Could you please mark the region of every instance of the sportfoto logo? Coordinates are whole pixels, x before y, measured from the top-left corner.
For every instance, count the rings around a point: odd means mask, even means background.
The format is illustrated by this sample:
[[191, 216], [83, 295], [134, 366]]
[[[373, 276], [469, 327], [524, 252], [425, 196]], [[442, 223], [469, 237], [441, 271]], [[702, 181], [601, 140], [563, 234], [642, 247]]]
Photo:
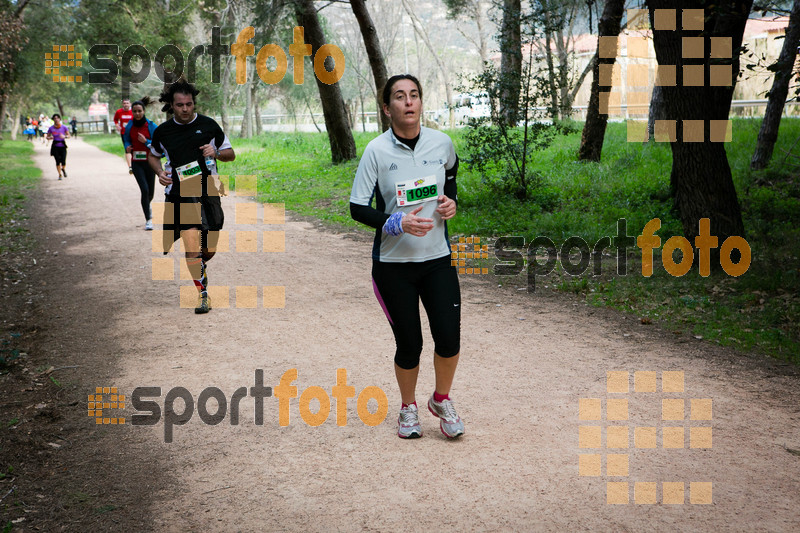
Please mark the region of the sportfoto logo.
[[[602, 478], [606, 486], [606, 500], [607, 504], [672, 505], [708, 505], [713, 504], [713, 483], [699, 470], [693, 467], [690, 476], [697, 480], [684, 479], [674, 464], [683, 463], [695, 464], [709, 455], [705, 451], [713, 449], [712, 398], [694, 397], [686, 388], [684, 371], [647, 371], [633, 371], [634, 387], [631, 394], [629, 371], [607, 371], [606, 376], [606, 395], [599, 397], [579, 398], [578, 457], [578, 475], [584, 477]], [[674, 454], [673, 467], [650, 475], [650, 479], [637, 481], [637, 468], [648, 464], [648, 454], [638, 450], [651, 450], [653, 459]], [[660, 412], [661, 417], [652, 417]]]
[[[290, 425], [290, 407], [292, 398], [298, 398], [298, 388], [291, 383], [298, 379], [298, 369], [292, 368], [283, 373], [277, 387], [264, 386], [263, 369], [255, 369], [254, 386], [237, 388], [228, 398], [218, 387], [208, 387], [202, 390], [196, 399], [188, 389], [181, 386], [170, 388], [163, 400], [164, 442], [172, 443], [174, 426], [184, 425], [192, 419], [195, 410], [204, 424], [214, 426], [219, 424], [229, 416], [231, 426], [239, 425], [239, 403], [248, 396], [253, 398], [255, 426], [264, 425], [264, 399], [274, 396], [278, 399], [278, 410], [279, 426], [285, 427]], [[298, 407], [301, 419], [309, 426], [316, 427], [326, 422], [331, 412], [331, 396], [335, 399], [336, 425], [347, 426], [348, 399], [356, 397], [356, 387], [347, 385], [347, 369], [337, 369], [336, 384], [332, 387], [330, 397], [323, 387], [309, 386], [299, 394]], [[130, 396], [130, 403], [136, 411], [129, 419], [132, 426], [148, 426], [157, 424], [162, 418], [162, 407], [158, 400], [162, 397], [162, 387], [136, 387]], [[369, 385], [361, 390], [356, 401], [357, 414], [362, 423], [368, 426], [377, 426], [384, 422], [388, 412], [388, 400], [381, 388]], [[125, 418], [104, 420], [102, 410], [112, 408], [125, 409], [124, 395], [119, 395], [116, 387], [97, 388], [98, 395], [89, 395], [89, 416], [96, 417], [96, 424], [125, 424]], [[104, 403], [100, 393], [113, 394], [116, 402], [113, 406]], [[311, 408], [311, 400], [317, 400], [319, 407], [315, 413]], [[377, 406], [373, 413], [369, 408], [369, 400], [374, 400]], [[208, 402], [212, 399], [216, 405], [214, 412], [210, 412]], [[176, 400], [184, 406], [176, 413]]]
[[[661, 226], [661, 219], [655, 218], [646, 223], [641, 234], [636, 238], [627, 234], [627, 221], [623, 219], [618, 220], [616, 237], [601, 237], [591, 248], [583, 238], [575, 236], [566, 239], [559, 250], [550, 238], [542, 236], [537, 237], [527, 244], [523, 236], [506, 236], [498, 238], [495, 244], [495, 257], [502, 262], [493, 266], [494, 275], [518, 275], [526, 269], [526, 260], [521, 251], [526, 250], [528, 291], [535, 292], [536, 276], [545, 276], [553, 271], [559, 258], [565, 272], [572, 276], [583, 275], [593, 262], [593, 275], [601, 275], [601, 253], [608, 248], [616, 248], [617, 273], [623, 276], [627, 274], [627, 249], [635, 244], [642, 252], [642, 275], [650, 278], [653, 274], [653, 250], [661, 246], [661, 238], [654, 234]], [[719, 248], [721, 268], [730, 276], [739, 277], [748, 271], [751, 261], [751, 250], [747, 240], [738, 236], [727, 237], [720, 247], [718, 237], [710, 235], [710, 219], [704, 218], [699, 220], [699, 233], [693, 242], [698, 251], [699, 274], [703, 277], [709, 276], [711, 269], [710, 261], [711, 249]], [[689, 240], [681, 236], [672, 236], [664, 244], [661, 256], [664, 269], [672, 276], [680, 277], [688, 273], [694, 262], [694, 250]], [[537, 252], [541, 248], [547, 253], [547, 259], [542, 264], [537, 260]], [[681, 262], [674, 262], [673, 253], [676, 249], [682, 252]], [[731, 258], [734, 249], [738, 250], [740, 257], [738, 262], [734, 263]], [[576, 251], [580, 254], [576, 263], [571, 258]]]
[[[112, 84], [122, 72], [122, 97], [127, 98], [130, 94], [130, 85], [140, 83], [147, 79], [154, 67], [157, 77], [164, 83], [172, 83], [183, 75], [190, 83], [196, 80], [196, 64], [198, 57], [205, 55], [211, 58], [211, 83], [220, 83], [220, 57], [228, 54], [235, 57], [235, 77], [237, 84], [247, 83], [247, 57], [255, 55], [256, 72], [263, 83], [272, 85], [282, 81], [288, 69], [287, 53], [277, 44], [268, 44], [260, 48], [256, 56], [255, 46], [249, 42], [256, 35], [252, 25], [240, 30], [235, 43], [224, 46], [220, 41], [220, 27], [212, 27], [211, 44], [193, 46], [187, 57], [175, 44], [162, 45], [153, 57], [145, 46], [139, 45], [128, 46], [122, 53], [120, 65], [116, 60], [120, 53], [120, 47], [115, 44], [95, 44], [88, 51], [88, 63], [96, 70], [88, 72], [85, 77], [89, 84]], [[345, 68], [345, 56], [338, 46], [324, 43], [313, 55], [313, 70], [319, 81], [329, 85], [334, 84], [342, 78]], [[304, 57], [312, 57], [312, 45], [304, 42], [304, 27], [294, 27], [293, 40], [287, 51], [293, 58], [293, 82], [299, 85], [304, 83]], [[53, 50], [73, 52], [73, 57], [63, 61], [52, 52], [46, 54], [45, 73], [54, 77], [53, 81], [64, 82], [68, 81], [83, 82], [84, 76], [72, 76], [58, 69], [65, 66], [81, 66], [74, 63], [76, 57], [80, 59], [80, 54], [75, 54], [73, 45], [55, 45]], [[274, 57], [274, 69], [270, 69], [266, 63]], [[174, 65], [170, 71], [163, 67], [165, 63]], [[134, 71], [134, 65], [138, 65], [138, 70]]]

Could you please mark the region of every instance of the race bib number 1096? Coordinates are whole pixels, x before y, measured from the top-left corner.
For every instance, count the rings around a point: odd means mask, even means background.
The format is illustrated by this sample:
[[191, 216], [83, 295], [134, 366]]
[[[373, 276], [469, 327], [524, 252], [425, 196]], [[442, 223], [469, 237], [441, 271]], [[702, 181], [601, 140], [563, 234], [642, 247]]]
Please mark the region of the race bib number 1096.
[[421, 178], [410, 180], [396, 184], [397, 200], [398, 206], [406, 206], [418, 204], [429, 201], [438, 199], [438, 189], [436, 181], [436, 176], [432, 175]]

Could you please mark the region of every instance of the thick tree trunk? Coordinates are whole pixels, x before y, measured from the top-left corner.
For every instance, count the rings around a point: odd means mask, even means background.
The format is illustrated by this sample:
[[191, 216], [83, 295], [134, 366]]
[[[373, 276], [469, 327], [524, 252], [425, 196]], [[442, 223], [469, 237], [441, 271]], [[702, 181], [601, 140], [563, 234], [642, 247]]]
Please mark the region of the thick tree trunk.
[[665, 102], [664, 97], [663, 86], [659, 85], [654, 85], [651, 95], [648, 114], [648, 139], [655, 139], [655, 122], [658, 120], [666, 120], [669, 118], [666, 112]]
[[519, 112], [519, 98], [521, 79], [522, 58], [521, 41], [521, 0], [503, 0], [503, 15], [501, 24], [499, 44], [502, 53], [500, 71], [500, 112], [507, 124], [513, 127], [517, 123]]
[[[667, 117], [677, 120], [677, 141], [672, 143], [673, 163], [670, 179], [673, 197], [686, 236], [694, 246], [694, 238], [699, 234], [699, 219], [710, 218], [710, 234], [718, 236], [720, 246], [730, 236], [744, 236], [742, 217], [724, 145], [724, 128], [721, 133], [718, 128], [728, 120], [734, 87], [739, 71], [739, 55], [745, 25], [752, 6], [752, 0], [725, 0], [706, 10], [703, 29], [654, 30], [654, 44], [658, 65], [676, 65], [677, 85], [663, 87]], [[670, 0], [649, 0], [647, 4], [653, 14], [653, 9], [700, 9], [705, 6], [702, 0], [684, 0], [677, 2]], [[681, 40], [685, 37], [704, 37], [704, 57], [696, 59], [683, 58]], [[712, 38], [731, 38], [731, 59], [710, 59]], [[703, 74], [704, 84], [684, 76], [684, 66], [694, 67]], [[723, 80], [719, 79], [720, 73], [711, 67], [730, 65], [730, 71]], [[719, 267], [719, 247], [712, 250], [711, 267]]]
[[365, 0], [350, 0], [351, 8], [358, 22], [371, 68], [376, 89], [377, 103], [377, 111], [381, 126], [381, 131], [386, 131], [390, 125], [389, 118], [382, 111], [382, 92], [385, 84], [388, 79], [388, 74], [384, 58], [381, 50], [379, 38], [377, 32], [366, 5]]
[[[344, 103], [338, 82], [330, 85], [322, 82], [318, 77], [314, 75], [317, 85], [332, 154], [332, 160], [335, 164], [356, 158], [356, 146], [350, 127]], [[296, 0], [295, 8], [299, 26], [303, 27], [306, 40], [312, 47], [312, 57], [320, 47], [326, 44], [322, 28], [319, 21], [313, 0]], [[328, 64], [330, 58], [324, 63]]]
[[[578, 156], [578, 160], [600, 162], [601, 155], [608, 118], [607, 114], [600, 114], [600, 96], [599, 75], [600, 65], [613, 65], [617, 57], [609, 58], [599, 57], [598, 53], [598, 59], [594, 63], [592, 70], [593, 75], [590, 98]], [[598, 24], [598, 51], [600, 50], [600, 37], [618, 37], [621, 28], [620, 24], [624, 9], [625, 0], [607, 0], [603, 13]], [[608, 91], [612, 90], [608, 86]]]
[[65, 119], [65, 115], [63, 105], [60, 99], [60, 97], [56, 96], [56, 100], [57, 106], [59, 110], [59, 114], [62, 118], [62, 121], [66, 120]]
[[769, 93], [769, 99], [759, 134], [756, 148], [751, 161], [751, 169], [758, 170], [766, 168], [772, 156], [787, 95], [790, 81], [794, 73], [794, 65], [797, 54], [797, 47], [800, 40], [800, 0], [795, 0], [792, 9], [781, 52], [777, 63], [772, 87]]

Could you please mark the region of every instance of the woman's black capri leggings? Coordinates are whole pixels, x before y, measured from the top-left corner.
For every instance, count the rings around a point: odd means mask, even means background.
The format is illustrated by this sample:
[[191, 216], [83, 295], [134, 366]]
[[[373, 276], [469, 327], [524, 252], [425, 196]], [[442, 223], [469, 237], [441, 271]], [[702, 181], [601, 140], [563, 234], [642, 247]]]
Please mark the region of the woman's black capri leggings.
[[66, 158], [67, 152], [67, 146], [51, 146], [50, 154], [55, 158], [56, 165], [65, 165]]
[[152, 216], [150, 204], [154, 196], [155, 178], [155, 174], [153, 170], [147, 162], [133, 161], [131, 167], [135, 178], [140, 189], [141, 197], [141, 204], [146, 220], [150, 220]]
[[452, 266], [449, 255], [441, 258], [422, 262], [392, 263], [373, 261], [372, 275], [374, 291], [392, 328], [397, 346], [394, 362], [403, 369], [412, 369], [418, 366], [423, 345], [423, 341], [419, 305], [420, 299], [426, 311], [435, 345], [435, 353], [446, 358], [457, 355], [460, 350], [460, 290], [456, 269]]

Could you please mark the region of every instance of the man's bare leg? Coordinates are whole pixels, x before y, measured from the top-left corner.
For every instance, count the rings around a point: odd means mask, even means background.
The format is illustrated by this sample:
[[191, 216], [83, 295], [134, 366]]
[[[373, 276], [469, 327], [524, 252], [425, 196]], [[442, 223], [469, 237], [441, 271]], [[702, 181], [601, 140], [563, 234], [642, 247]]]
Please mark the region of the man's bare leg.
[[195, 228], [191, 228], [180, 232], [184, 248], [187, 265], [189, 271], [199, 292], [199, 300], [198, 305], [195, 309], [195, 313], [199, 314], [206, 313], [211, 309], [208, 297], [208, 281], [204, 256], [206, 256], [201, 249], [201, 233], [199, 229]]

